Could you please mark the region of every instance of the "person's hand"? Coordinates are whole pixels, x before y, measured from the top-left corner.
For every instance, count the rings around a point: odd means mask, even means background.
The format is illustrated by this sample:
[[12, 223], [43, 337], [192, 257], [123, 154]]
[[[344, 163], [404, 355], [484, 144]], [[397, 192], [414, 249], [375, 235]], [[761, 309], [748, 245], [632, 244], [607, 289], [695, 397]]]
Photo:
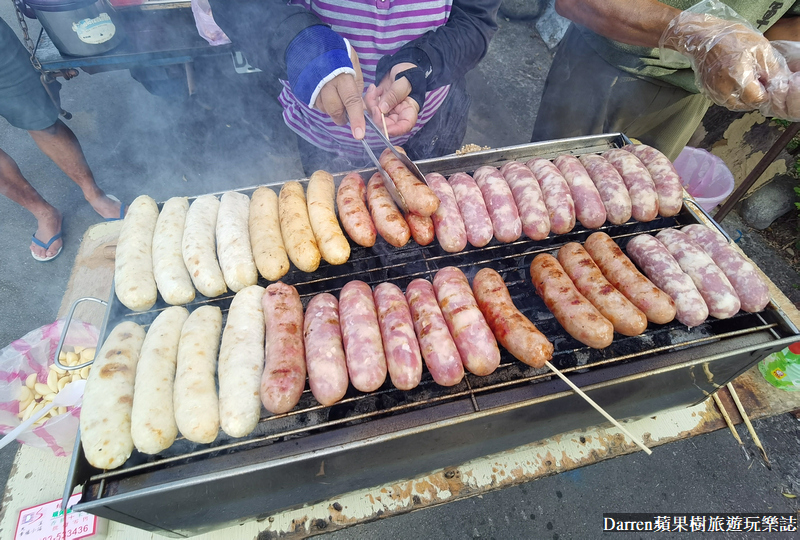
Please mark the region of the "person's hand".
[[757, 109], [770, 101], [770, 85], [773, 80], [785, 80], [789, 74], [786, 64], [764, 36], [746, 25], [703, 14], [683, 12], [669, 24], [660, 41], [661, 47], [675, 50], [691, 59], [698, 86], [712, 101], [731, 110], [750, 110]]
[[412, 87], [406, 76], [395, 80], [397, 74], [417, 66], [411, 63], [400, 63], [395, 65], [377, 86], [371, 85], [366, 91], [365, 100], [369, 111], [377, 125], [381, 126], [381, 115], [385, 116], [387, 131], [390, 137], [402, 135], [409, 132], [416, 124], [420, 107], [416, 100], [410, 97]]
[[339, 74], [323, 86], [318, 95], [315, 104], [315, 108], [328, 115], [336, 124], [341, 126], [347, 124], [349, 119], [352, 133], [355, 139], [363, 139], [365, 131], [364, 104], [362, 100], [363, 86], [363, 76], [355, 49], [351, 47], [350, 56], [356, 76], [345, 73]]

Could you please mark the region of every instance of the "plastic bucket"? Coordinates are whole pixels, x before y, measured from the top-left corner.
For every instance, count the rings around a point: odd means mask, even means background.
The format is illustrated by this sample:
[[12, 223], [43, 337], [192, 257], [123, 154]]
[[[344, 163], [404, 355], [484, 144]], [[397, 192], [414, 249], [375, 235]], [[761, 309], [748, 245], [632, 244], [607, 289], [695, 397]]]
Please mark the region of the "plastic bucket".
[[686, 146], [674, 162], [674, 166], [681, 177], [682, 184], [686, 190], [706, 211], [710, 211], [731, 194], [734, 188], [734, 177], [722, 159], [704, 150]]

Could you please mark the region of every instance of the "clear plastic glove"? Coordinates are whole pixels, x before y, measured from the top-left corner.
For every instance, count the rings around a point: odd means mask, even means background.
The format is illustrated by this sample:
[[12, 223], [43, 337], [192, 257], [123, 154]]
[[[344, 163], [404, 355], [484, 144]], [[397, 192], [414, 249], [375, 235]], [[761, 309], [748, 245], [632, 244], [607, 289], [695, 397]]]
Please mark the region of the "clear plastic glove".
[[694, 70], [698, 89], [715, 103], [736, 111], [758, 110], [766, 116], [777, 116], [789, 119], [800, 119], [800, 107], [790, 109], [787, 102], [791, 87], [798, 84], [800, 80], [792, 83], [793, 77], [782, 54], [759, 32], [727, 6], [716, 0], [706, 0], [685, 11], [669, 23], [660, 40], [661, 57], [668, 60], [676, 52], [688, 57]]

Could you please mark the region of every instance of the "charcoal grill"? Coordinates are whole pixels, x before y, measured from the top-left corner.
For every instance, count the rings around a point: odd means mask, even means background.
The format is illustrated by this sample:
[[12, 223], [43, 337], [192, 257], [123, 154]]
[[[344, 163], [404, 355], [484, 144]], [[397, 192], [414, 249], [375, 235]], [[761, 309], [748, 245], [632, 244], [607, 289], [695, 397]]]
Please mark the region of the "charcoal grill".
[[[410, 477], [569, 431], [599, 424], [601, 417], [548, 371], [523, 365], [504, 350], [498, 371], [484, 378], [468, 374], [460, 384], [449, 389], [436, 385], [426, 370], [418, 389], [398, 391], [388, 382], [376, 392], [362, 394], [351, 387], [342, 401], [328, 408], [317, 404], [307, 387], [297, 407], [287, 414], [271, 415], [265, 411], [254, 433], [238, 440], [221, 433], [212, 444], [200, 445], [181, 439], [162, 453], [152, 457], [135, 452], [121, 468], [105, 472], [89, 466], [77, 441], [66, 488], [68, 493], [81, 484], [84, 494], [76, 509], [167, 536], [184, 537], [274, 513], [279, 510], [324, 500], [350, 491]], [[282, 280], [296, 286], [305, 304], [314, 295], [325, 291], [337, 295], [346, 282], [357, 278], [373, 285], [388, 281], [404, 288], [416, 277], [431, 280], [438, 269], [452, 265], [461, 268], [471, 279], [480, 268], [491, 267], [502, 275], [516, 304], [556, 346], [552, 362], [616, 418], [638, 417], [700, 402], [762, 358], [797, 340], [798, 330], [772, 301], [762, 314], [743, 313], [727, 320], [712, 319], [690, 330], [676, 321], [666, 325], [650, 325], [644, 335], [633, 337], [616, 336], [611, 347], [593, 351], [567, 335], [534, 292], [528, 269], [535, 254], [554, 251], [566, 242], [585, 240], [592, 231], [577, 227], [570, 233], [536, 241], [526, 239], [448, 254], [437, 245], [421, 247], [412, 242], [399, 250], [380, 240], [369, 250], [353, 244], [350, 262], [340, 266], [323, 265], [312, 275], [293, 270]], [[447, 175], [514, 159], [600, 152], [629, 142], [621, 133], [536, 143], [418, 162], [423, 173], [438, 172]], [[631, 236], [700, 221], [699, 208], [687, 201], [679, 216], [603, 227], [623, 248]], [[132, 313], [111, 293], [101, 334], [102, 340], [117, 323], [128, 319], [147, 326], [166, 305], [161, 300], [148, 312]], [[199, 296], [188, 309], [205, 304], [217, 305], [226, 313], [233, 295], [210, 299]], [[366, 180], [374, 169], [361, 171]]]

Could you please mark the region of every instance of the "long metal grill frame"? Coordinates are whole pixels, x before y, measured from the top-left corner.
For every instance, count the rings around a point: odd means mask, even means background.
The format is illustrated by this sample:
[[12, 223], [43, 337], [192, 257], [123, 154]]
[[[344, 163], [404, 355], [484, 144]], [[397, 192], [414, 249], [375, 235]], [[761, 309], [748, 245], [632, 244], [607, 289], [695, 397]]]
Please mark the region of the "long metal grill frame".
[[[765, 331], [781, 342], [798, 331], [773, 302], [762, 314], [741, 313], [727, 321], [711, 320], [690, 332], [676, 322], [660, 326], [650, 324], [644, 338], [627, 338], [616, 334], [614, 344], [601, 352], [590, 349], [566, 335], [535, 293], [529, 277], [528, 267], [535, 254], [554, 251], [567, 242], [582, 241], [595, 230], [585, 230], [578, 224], [572, 232], [536, 242], [525, 238], [509, 244], [499, 244], [495, 239], [485, 248], [470, 248], [458, 254], [447, 254], [435, 243], [423, 248], [411, 241], [403, 248], [393, 248], [380, 239], [371, 250], [354, 245], [351, 260], [337, 268], [323, 263], [317, 273], [305, 274], [293, 268], [282, 280], [297, 287], [305, 306], [313, 295], [328, 291], [336, 296], [345, 282], [359, 278], [374, 286], [383, 281], [392, 281], [403, 289], [413, 278], [431, 279], [438, 268], [451, 265], [460, 266], [471, 279], [479, 268], [490, 266], [502, 274], [517, 305], [557, 346], [552, 362], [566, 373], [580, 373], [608, 366], [656, 357], [664, 353]], [[501, 347], [502, 363], [494, 375], [479, 377], [468, 374], [459, 385], [450, 388], [438, 387], [425, 369], [420, 388], [405, 392], [394, 389], [389, 381], [376, 392], [362, 394], [351, 387], [342, 401], [328, 408], [315, 402], [307, 386], [299, 405], [287, 414], [262, 416], [254, 433], [242, 439], [231, 439], [221, 432], [216, 441], [209, 445], [197, 445], [179, 438], [171, 448], [157, 456], [145, 456], [136, 452], [121, 468], [105, 472], [92, 469], [86, 464], [77, 441], [67, 490], [79, 483], [77, 469], [94, 471], [85, 480], [100, 484], [98, 496], [102, 499], [105, 482], [218, 455], [292, 439], [306, 435], [458, 400], [470, 400], [473, 413], [481, 413], [478, 396], [549, 380], [553, 377], [545, 368], [537, 370], [521, 364]], [[471, 172], [480, 165], [499, 165], [511, 159], [523, 160], [532, 157], [550, 158], [566, 153], [577, 155], [599, 152], [628, 143], [623, 135], [615, 134], [532, 144], [459, 156], [418, 162], [423, 173], [438, 172], [446, 176], [459, 171]], [[664, 228], [701, 221], [688, 202], [677, 218], [661, 218], [649, 223], [630, 222], [620, 226], [605, 224], [600, 230], [607, 232], [624, 248], [627, 239], [643, 232], [655, 233]], [[123, 320], [131, 320], [147, 326], [166, 305], [161, 299], [150, 311], [133, 313], [122, 306], [112, 292], [101, 334], [103, 341], [112, 327]], [[186, 308], [192, 309], [204, 304], [219, 305], [225, 313], [234, 295], [230, 293], [211, 299], [200, 296]], [[624, 342], [639, 343], [633, 350], [614, 353]], [[375, 169], [360, 171], [367, 181]], [[238, 190], [250, 194], [257, 186]], [[334, 176], [338, 183], [345, 174], [339, 174]], [[306, 419], [327, 418], [318, 423]], [[374, 404], [359, 410], [368, 401]], [[277, 188], [282, 182], [267, 185]], [[334, 409], [346, 412], [334, 415]], [[270, 283], [260, 279], [261, 286]]]

